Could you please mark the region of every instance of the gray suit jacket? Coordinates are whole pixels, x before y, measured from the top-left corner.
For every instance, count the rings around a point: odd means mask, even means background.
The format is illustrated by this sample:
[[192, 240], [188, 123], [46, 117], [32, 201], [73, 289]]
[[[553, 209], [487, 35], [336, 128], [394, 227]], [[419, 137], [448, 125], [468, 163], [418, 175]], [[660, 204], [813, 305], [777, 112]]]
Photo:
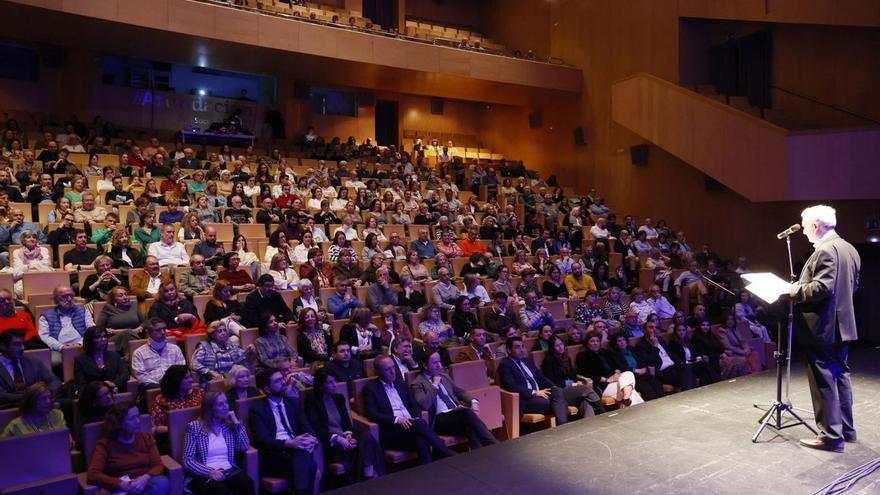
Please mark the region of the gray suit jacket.
[[207, 271], [207, 276], [206, 287], [202, 287], [199, 278], [189, 270], [182, 272], [180, 276], [179, 290], [190, 298], [197, 294], [204, 294], [206, 289], [209, 294], [217, 280], [217, 273], [209, 269]]
[[796, 317], [809, 332], [809, 336], [816, 344], [827, 345], [856, 340], [858, 338], [853, 305], [853, 294], [858, 288], [860, 264], [860, 257], [853, 246], [834, 233], [821, 243], [807, 261], [801, 272], [798, 282], [791, 287], [790, 295], [797, 305]]
[[[421, 371], [409, 384], [410, 390], [414, 399], [422, 409], [429, 412], [429, 416], [432, 423], [436, 412], [436, 404], [438, 391], [433, 385], [425, 373]], [[470, 407], [473, 396], [467, 391], [456, 385], [449, 376], [441, 372], [441, 384], [449, 395], [461, 405], [465, 407]]]
[[[35, 358], [24, 356], [21, 361], [22, 372], [25, 384], [28, 386], [40, 381], [45, 382], [56, 393], [61, 384], [59, 379], [41, 362]], [[22, 393], [15, 390], [14, 382], [14, 378], [10, 376], [5, 366], [0, 366], [0, 408], [14, 407], [21, 398]]]

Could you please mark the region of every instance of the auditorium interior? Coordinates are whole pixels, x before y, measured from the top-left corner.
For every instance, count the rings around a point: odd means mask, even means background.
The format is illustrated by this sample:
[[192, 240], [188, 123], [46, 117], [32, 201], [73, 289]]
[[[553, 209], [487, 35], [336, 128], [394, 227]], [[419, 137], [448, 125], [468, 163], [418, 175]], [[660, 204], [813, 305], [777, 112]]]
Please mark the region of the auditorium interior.
[[[852, 494], [880, 492], [880, 412], [872, 391], [880, 390], [880, 311], [874, 298], [880, 278], [880, 66], [880, 1], [866, 0], [0, 0], [0, 242], [0, 463], [0, 494], [14, 494], [437, 493], [832, 493], [853, 478]], [[858, 441], [839, 454], [802, 449], [797, 442], [814, 424], [803, 354], [796, 340], [789, 356], [788, 304], [748, 295], [746, 273], [797, 274], [814, 249], [801, 233], [777, 237], [815, 203], [835, 208], [838, 233], [856, 247], [863, 263], [855, 303], [859, 340], [850, 347]], [[756, 431], [778, 392], [807, 420]], [[128, 410], [137, 412], [137, 427], [125, 424]], [[271, 385], [279, 372], [285, 384], [279, 393]]]

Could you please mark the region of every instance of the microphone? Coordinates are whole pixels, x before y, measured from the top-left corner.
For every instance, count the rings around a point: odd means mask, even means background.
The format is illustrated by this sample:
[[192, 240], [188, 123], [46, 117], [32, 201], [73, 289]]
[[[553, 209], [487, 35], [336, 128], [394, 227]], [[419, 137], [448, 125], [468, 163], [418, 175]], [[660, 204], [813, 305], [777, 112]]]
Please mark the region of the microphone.
[[777, 239], [782, 239], [786, 238], [802, 229], [800, 224], [794, 224], [782, 232], [777, 234]]

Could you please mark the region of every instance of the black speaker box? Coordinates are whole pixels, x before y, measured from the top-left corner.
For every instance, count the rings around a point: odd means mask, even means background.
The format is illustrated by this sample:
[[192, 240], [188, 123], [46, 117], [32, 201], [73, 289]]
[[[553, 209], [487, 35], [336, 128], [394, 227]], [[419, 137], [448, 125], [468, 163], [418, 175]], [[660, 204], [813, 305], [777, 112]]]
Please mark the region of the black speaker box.
[[542, 113], [540, 112], [529, 113], [528, 119], [529, 127], [533, 129], [536, 128], [540, 128], [542, 125]]
[[631, 152], [631, 160], [632, 164], [637, 165], [644, 165], [648, 164], [648, 158], [649, 146], [646, 144], [631, 146], [630, 150]]
[[574, 141], [575, 145], [582, 146], [586, 146], [587, 144], [585, 133], [583, 127], [576, 127], [573, 131]]
[[439, 115], [443, 115], [444, 111], [444, 105], [445, 101], [441, 98], [431, 98], [431, 114]]

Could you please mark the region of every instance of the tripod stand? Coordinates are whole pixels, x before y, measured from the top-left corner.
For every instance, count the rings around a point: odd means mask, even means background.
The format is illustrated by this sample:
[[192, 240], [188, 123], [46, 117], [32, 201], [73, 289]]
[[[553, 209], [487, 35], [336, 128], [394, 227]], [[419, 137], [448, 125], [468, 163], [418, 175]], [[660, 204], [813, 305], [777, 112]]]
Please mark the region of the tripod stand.
[[[776, 398], [759, 420], [760, 426], [752, 438], [752, 442], [756, 443], [764, 429], [768, 426], [778, 431], [786, 428], [803, 425], [809, 429], [813, 434], [818, 435], [817, 431], [796, 413], [794, 409], [805, 410], [793, 407], [788, 396], [791, 377], [791, 359], [793, 332], [793, 302], [789, 297], [788, 306], [788, 339], [781, 351], [777, 349], [774, 354], [777, 366], [776, 389]], [[790, 270], [789, 281], [793, 283], [796, 279], [794, 274], [789, 233], [785, 236]], [[783, 418], [784, 412], [790, 414], [796, 421], [784, 423]], [[785, 397], [783, 401], [783, 364], [785, 368], [786, 376], [785, 383]], [[778, 343], [782, 345], [782, 327], [781, 324], [778, 328]], [[762, 409], [768, 407], [757, 404], [753, 404], [755, 408]]]

